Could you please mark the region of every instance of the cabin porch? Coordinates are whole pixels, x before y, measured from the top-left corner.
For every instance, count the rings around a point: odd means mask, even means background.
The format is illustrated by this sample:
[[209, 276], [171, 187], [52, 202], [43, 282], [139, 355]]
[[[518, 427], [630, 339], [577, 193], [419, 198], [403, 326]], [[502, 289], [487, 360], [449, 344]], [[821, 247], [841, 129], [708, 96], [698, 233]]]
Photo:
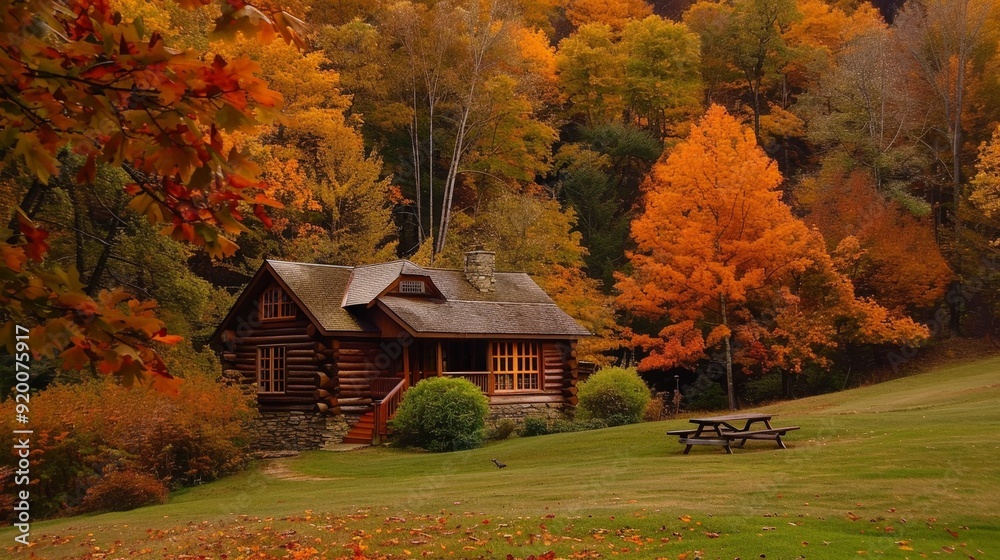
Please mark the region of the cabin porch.
[[388, 437], [388, 422], [394, 415], [406, 390], [422, 380], [432, 377], [450, 377], [467, 379], [489, 397], [493, 418], [519, 418], [539, 414], [550, 415], [561, 414], [565, 405], [576, 403], [575, 349], [572, 344], [555, 341], [468, 339], [416, 339], [410, 338], [381, 344], [382, 352], [376, 364], [381, 366], [370, 382], [370, 408], [358, 419], [345, 439], [348, 443], [381, 442]]

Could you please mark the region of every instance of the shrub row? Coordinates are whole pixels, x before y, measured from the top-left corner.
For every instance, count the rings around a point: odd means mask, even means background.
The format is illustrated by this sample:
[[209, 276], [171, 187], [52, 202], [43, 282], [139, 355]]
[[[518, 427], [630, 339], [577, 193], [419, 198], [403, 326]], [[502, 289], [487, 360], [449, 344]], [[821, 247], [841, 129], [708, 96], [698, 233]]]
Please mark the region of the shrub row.
[[[495, 440], [505, 439], [515, 432], [516, 424], [509, 420], [502, 420], [487, 431], [485, 422], [489, 412], [488, 400], [475, 385], [461, 378], [430, 378], [419, 383], [407, 392], [391, 424], [395, 444], [404, 447], [418, 447], [433, 451], [452, 451], [479, 447], [486, 439]], [[604, 368], [580, 385], [577, 421], [556, 420], [528, 417], [517, 432], [524, 437], [560, 432], [578, 431], [641, 422], [651, 399], [650, 391], [634, 369]]]
[[[207, 376], [188, 377], [175, 398], [143, 388], [125, 388], [108, 379], [91, 380], [77, 385], [54, 386], [32, 396], [30, 422], [33, 430], [31, 458], [32, 514], [40, 518], [62, 514], [105, 509], [118, 509], [163, 501], [168, 489], [210, 480], [239, 469], [245, 464], [250, 443], [247, 427], [256, 413], [250, 400], [235, 387], [222, 387]], [[4, 453], [0, 459], [0, 495], [12, 496], [14, 456]], [[9, 434], [14, 427], [14, 401], [0, 402], [0, 429]], [[5, 517], [11, 511], [2, 507]]]

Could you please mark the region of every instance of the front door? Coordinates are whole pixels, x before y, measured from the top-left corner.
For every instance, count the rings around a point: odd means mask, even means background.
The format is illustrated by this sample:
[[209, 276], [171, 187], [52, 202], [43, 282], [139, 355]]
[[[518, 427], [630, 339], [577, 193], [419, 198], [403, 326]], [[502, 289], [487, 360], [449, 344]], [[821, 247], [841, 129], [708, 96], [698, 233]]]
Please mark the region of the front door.
[[419, 340], [408, 348], [410, 355], [409, 365], [411, 370], [408, 373], [410, 386], [414, 386], [420, 381], [426, 378], [438, 376], [438, 350], [439, 346], [436, 341], [431, 341]]

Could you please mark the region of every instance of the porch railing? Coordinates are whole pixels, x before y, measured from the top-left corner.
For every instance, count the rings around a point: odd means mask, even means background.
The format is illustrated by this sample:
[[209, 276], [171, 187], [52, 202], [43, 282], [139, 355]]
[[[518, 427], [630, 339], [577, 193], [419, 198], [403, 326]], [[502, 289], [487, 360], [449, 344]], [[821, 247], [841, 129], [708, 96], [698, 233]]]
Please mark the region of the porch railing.
[[469, 381], [475, 385], [485, 394], [490, 394], [490, 376], [489, 372], [443, 372], [443, 376], [463, 378]]
[[[405, 377], [401, 379], [397, 378], [379, 378], [373, 379], [373, 398], [375, 399], [373, 403], [374, 413], [374, 439], [378, 442], [384, 442], [387, 436], [387, 426], [388, 422], [396, 412], [402, 399], [402, 397], [408, 385]], [[396, 384], [380, 398], [375, 396], [375, 381], [382, 383], [394, 382]]]
[[402, 379], [395, 377], [376, 377], [371, 379], [371, 395], [373, 400], [377, 400], [384, 399], [399, 383]]

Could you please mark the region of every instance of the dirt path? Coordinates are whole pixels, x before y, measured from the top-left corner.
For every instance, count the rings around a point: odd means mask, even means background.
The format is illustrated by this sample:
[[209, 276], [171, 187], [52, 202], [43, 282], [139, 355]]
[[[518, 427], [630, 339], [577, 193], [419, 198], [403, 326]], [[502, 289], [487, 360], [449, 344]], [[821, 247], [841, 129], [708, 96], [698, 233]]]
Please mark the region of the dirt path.
[[282, 458], [277, 459], [269, 459], [262, 462], [261, 470], [265, 474], [281, 480], [300, 481], [324, 481], [335, 480], [343, 477], [320, 477], [300, 474], [293, 471], [289, 465], [290, 459]]

